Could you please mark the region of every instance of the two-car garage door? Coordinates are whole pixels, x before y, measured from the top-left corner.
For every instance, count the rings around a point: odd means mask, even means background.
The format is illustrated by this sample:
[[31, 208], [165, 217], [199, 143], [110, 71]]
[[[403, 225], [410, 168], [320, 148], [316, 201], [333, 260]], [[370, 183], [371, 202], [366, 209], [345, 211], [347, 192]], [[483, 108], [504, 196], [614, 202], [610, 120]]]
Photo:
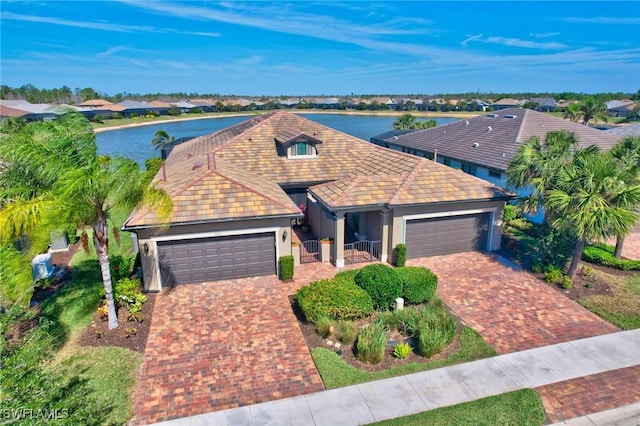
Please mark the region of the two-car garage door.
[[163, 287], [179, 284], [221, 280], [275, 274], [276, 266], [275, 235], [271, 233], [266, 233], [164, 241], [158, 241], [158, 253], [161, 277]]
[[407, 257], [412, 258], [424, 257], [471, 251], [486, 250], [487, 242], [489, 213], [477, 214], [436, 218], [406, 220], [405, 243], [407, 247]]

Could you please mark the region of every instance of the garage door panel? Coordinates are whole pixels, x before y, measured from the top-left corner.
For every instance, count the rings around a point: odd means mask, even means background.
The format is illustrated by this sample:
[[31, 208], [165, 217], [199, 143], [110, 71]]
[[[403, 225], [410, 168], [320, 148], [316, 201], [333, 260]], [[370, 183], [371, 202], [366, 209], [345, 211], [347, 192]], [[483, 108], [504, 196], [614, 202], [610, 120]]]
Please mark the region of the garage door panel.
[[208, 238], [204, 238], [158, 242], [158, 248], [162, 281], [163, 286], [184, 283], [195, 283], [254, 276], [275, 274], [275, 238], [273, 233], [254, 234]]
[[489, 213], [482, 214], [457, 216], [442, 218], [436, 218], [413, 220], [407, 221], [406, 225], [405, 242], [407, 246], [407, 256], [411, 258], [431, 256], [469, 251], [483, 250], [486, 248]]

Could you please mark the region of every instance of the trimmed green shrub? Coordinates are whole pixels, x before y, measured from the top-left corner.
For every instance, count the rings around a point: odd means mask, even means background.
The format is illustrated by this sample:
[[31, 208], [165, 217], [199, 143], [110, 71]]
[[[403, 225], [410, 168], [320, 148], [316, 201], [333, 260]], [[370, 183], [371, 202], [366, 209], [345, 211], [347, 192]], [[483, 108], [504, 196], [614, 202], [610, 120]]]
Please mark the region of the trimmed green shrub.
[[516, 206], [506, 204], [504, 210], [503, 217], [503, 221], [506, 222], [511, 222], [511, 221], [520, 217], [520, 211], [518, 207]]
[[402, 282], [395, 270], [388, 266], [381, 264], [374, 264], [363, 267], [355, 277], [355, 283], [366, 291], [371, 296], [375, 309], [387, 309], [392, 306], [396, 299], [402, 296]]
[[280, 280], [286, 281], [292, 279], [294, 275], [294, 257], [291, 255], [287, 255], [279, 258], [279, 264]]
[[402, 267], [395, 270], [400, 277], [403, 284], [403, 297], [407, 303], [414, 304], [422, 303], [429, 300], [432, 300], [435, 296], [437, 288], [438, 278], [433, 272], [426, 268], [422, 267]]
[[393, 355], [400, 359], [404, 359], [408, 357], [412, 352], [413, 350], [411, 346], [409, 344], [405, 343], [398, 343], [394, 348]]
[[325, 338], [329, 337], [334, 330], [335, 321], [327, 316], [322, 315], [317, 318], [316, 323], [316, 331], [321, 337]]
[[367, 292], [356, 285], [342, 280], [329, 279], [325, 279], [314, 282], [307, 286], [301, 287], [296, 293], [296, 299], [300, 308], [308, 321], [315, 323], [318, 318], [323, 315], [340, 320], [351, 320], [360, 318], [368, 315], [373, 312], [373, 302]]
[[636, 260], [620, 259], [616, 258], [614, 254], [615, 250], [614, 247], [604, 244], [595, 244], [593, 245], [589, 245], [583, 250], [582, 259], [587, 262], [623, 270], [640, 270], [640, 261]]
[[561, 283], [562, 288], [567, 290], [571, 288], [572, 286], [572, 281], [570, 277], [568, 276], [564, 276]]
[[562, 281], [563, 277], [562, 271], [554, 268], [544, 274], [545, 278], [546, 281], [550, 283], [558, 283]]
[[353, 270], [348, 270], [342, 271], [338, 273], [334, 276], [334, 279], [347, 282], [354, 283], [355, 285], [355, 276], [359, 273], [360, 269], [351, 269]]
[[342, 344], [348, 345], [352, 344], [355, 340], [357, 336], [357, 329], [354, 323], [349, 321], [340, 321], [337, 328], [338, 338]]
[[404, 267], [406, 262], [407, 250], [407, 245], [401, 243], [395, 246], [395, 266], [400, 267]]
[[378, 364], [383, 360], [385, 348], [387, 341], [388, 328], [382, 323], [377, 321], [376, 320], [359, 333], [356, 344], [356, 358], [361, 361], [374, 364]]

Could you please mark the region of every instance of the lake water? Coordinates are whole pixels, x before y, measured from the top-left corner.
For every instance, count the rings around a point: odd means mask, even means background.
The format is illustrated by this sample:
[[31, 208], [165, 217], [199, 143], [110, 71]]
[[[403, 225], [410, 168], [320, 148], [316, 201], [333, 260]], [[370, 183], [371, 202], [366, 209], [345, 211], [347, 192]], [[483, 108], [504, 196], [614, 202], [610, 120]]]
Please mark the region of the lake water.
[[[182, 121], [170, 123], [163, 123], [101, 132], [96, 134], [96, 139], [99, 153], [114, 156], [122, 156], [130, 158], [142, 165], [146, 159], [159, 156], [159, 152], [153, 148], [150, 143], [157, 130], [163, 130], [177, 139], [185, 137], [195, 137], [211, 133], [248, 119], [250, 116], [241, 116]], [[396, 117], [356, 115], [326, 114], [319, 114], [307, 113], [300, 116], [367, 141], [373, 136], [392, 130]], [[454, 118], [433, 118], [440, 125], [459, 120]]]

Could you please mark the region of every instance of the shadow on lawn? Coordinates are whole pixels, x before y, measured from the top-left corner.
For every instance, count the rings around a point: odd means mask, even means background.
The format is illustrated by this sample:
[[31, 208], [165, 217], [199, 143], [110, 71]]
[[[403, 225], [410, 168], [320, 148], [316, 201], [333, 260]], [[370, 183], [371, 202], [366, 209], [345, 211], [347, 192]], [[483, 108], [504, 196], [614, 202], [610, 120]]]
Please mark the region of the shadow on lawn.
[[72, 332], [83, 328], [89, 324], [102, 296], [101, 294], [102, 282], [99, 265], [96, 259], [90, 259], [77, 262], [73, 265], [70, 281], [50, 297], [45, 300], [42, 305], [42, 318], [51, 323], [50, 331], [54, 338], [57, 349], [67, 342]]

